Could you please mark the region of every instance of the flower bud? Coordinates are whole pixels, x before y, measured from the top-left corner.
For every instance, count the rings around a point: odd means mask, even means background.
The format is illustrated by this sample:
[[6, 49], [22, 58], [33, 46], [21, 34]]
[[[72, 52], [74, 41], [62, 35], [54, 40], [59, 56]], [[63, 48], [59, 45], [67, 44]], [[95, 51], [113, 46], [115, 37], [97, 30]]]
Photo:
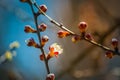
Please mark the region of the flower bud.
[[[39, 9], [40, 8], [44, 13], [47, 11], [47, 6], [45, 5], [40, 5]], [[41, 11], [40, 10], [40, 12], [41, 12]]]
[[48, 43], [49, 38], [46, 34], [45, 36], [42, 36], [41, 43], [43, 47], [47, 41]]
[[89, 40], [94, 40], [91, 34], [89, 33], [84, 36]]
[[42, 53], [39, 57], [41, 61], [44, 61], [45, 59], [43, 54]]
[[27, 42], [27, 46], [31, 46], [36, 45], [36, 43], [33, 38], [30, 38], [30, 39], [25, 42]]
[[30, 47], [32, 46], [36, 48], [40, 48], [39, 44], [36, 43], [33, 38], [28, 39], [30, 40], [26, 40], [27, 46], [31, 46]]
[[80, 30], [81, 33], [85, 33], [87, 27], [87, 23], [85, 22], [80, 22], [78, 26]]
[[47, 75], [46, 80], [55, 80], [55, 75], [52, 73], [51, 73]]
[[37, 31], [33, 29], [30, 25], [26, 25], [24, 31], [27, 33], [35, 33]]
[[69, 36], [70, 33], [66, 31], [60, 30], [57, 34], [59, 38], [63, 38], [67, 36]]
[[107, 51], [105, 54], [105, 56], [109, 58], [110, 60], [114, 55], [111, 51]]
[[118, 40], [115, 38], [113, 38], [112, 41], [112, 46], [115, 48], [119, 47], [118, 46]]
[[78, 35], [76, 35], [72, 37], [72, 42], [74, 42], [74, 43], [80, 40], [80, 36]]
[[38, 29], [43, 32], [44, 31], [46, 30], [47, 26], [46, 24], [42, 23], [42, 24], [38, 26]]

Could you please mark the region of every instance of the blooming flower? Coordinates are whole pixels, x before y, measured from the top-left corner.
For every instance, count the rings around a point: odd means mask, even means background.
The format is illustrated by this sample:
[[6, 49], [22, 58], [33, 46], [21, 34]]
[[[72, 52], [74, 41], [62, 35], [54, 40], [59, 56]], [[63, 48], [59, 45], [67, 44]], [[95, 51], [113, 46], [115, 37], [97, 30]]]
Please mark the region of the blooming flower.
[[49, 52], [47, 58], [48, 59], [49, 59], [54, 56], [56, 56], [56, 57], [63, 52], [63, 50], [60, 45], [56, 44], [58, 43], [53, 43], [49, 48]]
[[60, 30], [61, 31], [57, 31], [59, 32], [57, 33], [59, 38], [63, 38], [69, 35], [70, 33], [66, 31]]
[[51, 73], [47, 75], [46, 80], [54, 80], [55, 79], [55, 75], [52, 73]]
[[10, 49], [17, 48], [20, 46], [19, 42], [15, 41], [13, 42], [9, 45]]

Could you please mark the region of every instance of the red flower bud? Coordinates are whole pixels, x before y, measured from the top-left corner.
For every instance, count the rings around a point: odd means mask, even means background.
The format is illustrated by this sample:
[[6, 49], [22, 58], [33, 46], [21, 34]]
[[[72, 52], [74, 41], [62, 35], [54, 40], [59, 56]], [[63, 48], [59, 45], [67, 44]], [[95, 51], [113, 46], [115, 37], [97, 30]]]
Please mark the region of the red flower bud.
[[115, 55], [111, 52], [109, 51], [107, 51], [105, 55], [107, 57], [110, 59]]
[[43, 54], [42, 54], [39, 56], [40, 60], [44, 61], [45, 59]]
[[89, 40], [93, 40], [93, 38], [91, 34], [89, 33], [84, 36]]
[[36, 48], [37, 48], [41, 47], [35, 42], [33, 38], [30, 38], [30, 39], [26, 41], [28, 47], [29, 45], [31, 47], [32, 46]]
[[30, 39], [25, 42], [27, 42], [27, 46], [32, 46], [36, 44], [36, 43], [33, 38], [30, 38]]
[[47, 10], [47, 6], [45, 5], [40, 5], [40, 9], [45, 13]]
[[46, 80], [55, 80], [55, 75], [51, 73], [47, 75]]
[[42, 23], [42, 24], [38, 26], [39, 30], [43, 32], [44, 31], [46, 30], [47, 26], [46, 24]]
[[48, 43], [49, 37], [45, 35], [46, 36], [42, 36], [42, 40], [41, 41], [43, 47], [47, 41]]
[[112, 46], [115, 48], [119, 47], [118, 46], [118, 40], [115, 38], [113, 38], [112, 41]]
[[72, 42], [74, 42], [74, 43], [80, 40], [80, 36], [78, 35], [76, 35], [72, 37]]
[[26, 25], [24, 31], [27, 33], [35, 33], [37, 31], [33, 29], [30, 25]]
[[80, 22], [78, 26], [80, 30], [81, 33], [85, 33], [87, 27], [87, 23], [85, 22]]
[[57, 33], [59, 38], [63, 38], [67, 36], [69, 36], [70, 33], [66, 31], [61, 30]]

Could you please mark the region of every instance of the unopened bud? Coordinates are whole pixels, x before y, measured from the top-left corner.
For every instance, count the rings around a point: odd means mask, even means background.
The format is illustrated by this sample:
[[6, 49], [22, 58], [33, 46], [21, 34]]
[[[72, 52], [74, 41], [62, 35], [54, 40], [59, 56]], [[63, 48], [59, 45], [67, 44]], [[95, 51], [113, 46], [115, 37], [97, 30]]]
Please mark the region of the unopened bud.
[[85, 22], [80, 22], [78, 26], [80, 30], [81, 33], [85, 33], [87, 27], [87, 23]]
[[46, 80], [55, 80], [55, 75], [52, 73], [51, 73], [47, 75]]
[[67, 36], [69, 36], [70, 33], [66, 31], [61, 30], [57, 33], [59, 38], [63, 38]]
[[118, 47], [118, 40], [115, 38], [112, 39], [112, 44], [114, 48]]
[[47, 26], [47, 25], [43, 23], [39, 25], [38, 28], [39, 30], [43, 32], [44, 31], [46, 30]]
[[80, 36], [78, 35], [76, 35], [72, 37], [72, 42], [74, 42], [74, 43], [80, 40]]
[[47, 10], [47, 6], [45, 5], [40, 5], [40, 9], [45, 13]]

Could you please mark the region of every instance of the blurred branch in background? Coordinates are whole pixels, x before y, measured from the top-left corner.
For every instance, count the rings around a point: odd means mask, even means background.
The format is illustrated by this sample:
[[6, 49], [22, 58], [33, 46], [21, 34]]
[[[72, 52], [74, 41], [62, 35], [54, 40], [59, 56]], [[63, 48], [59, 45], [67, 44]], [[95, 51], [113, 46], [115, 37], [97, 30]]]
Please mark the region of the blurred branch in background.
[[[57, 77], [56, 79], [59, 79], [60, 78], [67, 73], [71, 73], [74, 69], [74, 67], [76, 67], [78, 63], [80, 63], [83, 59], [89, 55], [90, 55], [90, 53], [97, 47], [95, 46], [91, 46], [89, 47], [85, 50], [82, 52], [80, 52], [80, 53], [77, 58], [76, 58], [72, 61], [70, 66], [66, 69], [65, 70], [60, 72]], [[114, 30], [116, 30], [118, 27], [119, 26], [114, 26], [108, 30], [107, 33], [106, 32], [103, 36], [102, 34], [101, 38], [96, 42], [103, 43], [107, 37], [111, 35], [110, 34], [111, 34], [115, 31]], [[113, 30], [113, 27], [115, 29]], [[99, 64], [98, 62], [97, 64]], [[109, 34], [109, 35], [108, 35], [108, 34]]]
[[[115, 30], [119, 29], [120, 23], [120, 19], [115, 17], [109, 13], [109, 11], [103, 6], [101, 2], [98, 1], [100, 0], [95, 1], [97, 0], [93, 0], [94, 6], [97, 13], [100, 17], [99, 19], [103, 19], [108, 20], [108, 24], [110, 25], [109, 30], [106, 31], [106, 33], [102, 33], [101, 37], [100, 35], [99, 37], [101, 38], [97, 41], [102, 44], [105, 42], [106, 38], [110, 36], [110, 33], [111, 35], [114, 31], [115, 33]], [[86, 51], [80, 52], [80, 53], [77, 58], [76, 58], [71, 62], [70, 66], [62, 71], [58, 74], [57, 79], [62, 79], [60, 78], [66, 74], [69, 74], [74, 75], [73, 71], [74, 73], [74, 69], [84, 58], [91, 54], [88, 53], [90, 53], [94, 50], [95, 50], [96, 47], [94, 46], [90, 46], [90, 47], [85, 50]], [[73, 8], [75, 12], [76, 13], [77, 13], [77, 9], [76, 11], [77, 7], [76, 4], [73, 4]], [[96, 62], [93, 64], [95, 65], [99, 64], [99, 58], [98, 61], [94, 60], [92, 61]], [[102, 74], [98, 72], [98, 71], [97, 69], [97, 74], [101, 75]], [[93, 75], [90, 75], [93, 76], [94, 75], [95, 77], [96, 73], [96, 70]], [[79, 2], [78, 0], [75, 0], [75, 2], [76, 2], [80, 3]], [[74, 14], [76, 15], [74, 16], [79, 16], [79, 14]], [[70, 2], [73, 3], [74, 3], [74, 1], [72, 1]], [[107, 73], [106, 71], [104, 74], [102, 73], [104, 76], [106, 72]], [[88, 73], [83, 74], [85, 75]], [[99, 56], [101, 55], [96, 55]], [[102, 25], [101, 27], [103, 27]]]
[[15, 41], [9, 45], [9, 49], [2, 55], [0, 57], [0, 65], [6, 62], [7, 61], [11, 61], [13, 57], [17, 55], [16, 53], [16, 49], [19, 48], [20, 45], [19, 42]]
[[[10, 80], [23, 80], [21, 75], [23, 75], [19, 72], [17, 72], [19, 71], [14, 69], [16, 68], [12, 69], [10, 67], [9, 65], [8, 71], [5, 65], [11, 62], [12, 62], [14, 56], [15, 58], [17, 54], [16, 51], [16, 49], [20, 47], [20, 45], [18, 41], [13, 41], [15, 42], [10, 43], [8, 51], [7, 49], [6, 52], [0, 56], [0, 79], [5, 80], [5, 79]], [[2, 68], [2, 66], [3, 66], [3, 67]]]

